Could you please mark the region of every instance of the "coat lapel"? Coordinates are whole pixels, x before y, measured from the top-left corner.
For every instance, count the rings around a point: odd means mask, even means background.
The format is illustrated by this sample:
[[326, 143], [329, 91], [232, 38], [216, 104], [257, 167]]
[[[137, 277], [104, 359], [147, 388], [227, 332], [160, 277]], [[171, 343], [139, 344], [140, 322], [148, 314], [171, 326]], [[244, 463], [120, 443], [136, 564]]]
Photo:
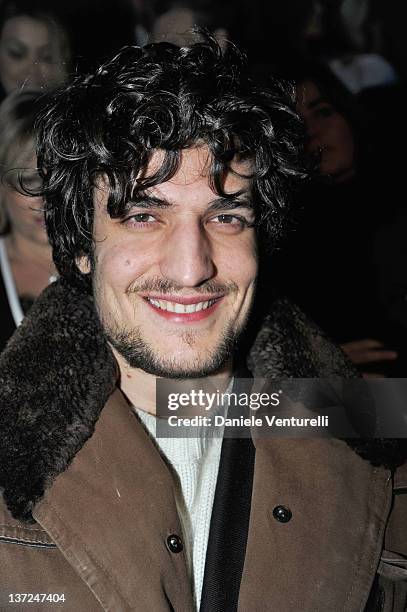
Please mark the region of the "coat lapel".
[[[262, 439], [256, 442], [256, 456], [249, 533], [238, 608], [240, 612], [270, 609], [297, 612], [300, 601], [302, 612], [337, 610], [348, 612], [364, 609], [372, 584], [372, 578], [379, 563], [385, 526], [391, 504], [391, 481], [389, 471], [383, 468], [374, 467], [351, 451], [345, 442], [331, 439], [273, 440]], [[286, 522], [280, 522], [277, 517], [280, 505], [290, 510], [292, 517]], [[286, 518], [291, 515], [282, 511]]]
[[175, 554], [166, 548], [166, 539], [172, 534], [182, 534], [175, 506], [172, 479], [167, 467], [120, 392], [116, 391], [103, 409], [93, 435], [78, 453], [66, 471], [59, 475], [33, 513], [35, 520], [48, 532], [70, 563], [93, 592], [104, 610], [115, 612], [131, 610], [177, 611], [184, 612], [192, 609], [191, 591], [183, 552]]

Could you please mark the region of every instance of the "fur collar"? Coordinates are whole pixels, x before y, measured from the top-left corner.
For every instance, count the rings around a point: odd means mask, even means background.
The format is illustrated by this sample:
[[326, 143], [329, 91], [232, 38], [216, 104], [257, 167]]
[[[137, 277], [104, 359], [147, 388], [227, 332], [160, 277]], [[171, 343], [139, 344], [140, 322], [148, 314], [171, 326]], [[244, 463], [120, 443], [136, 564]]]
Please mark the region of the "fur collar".
[[[115, 387], [118, 375], [115, 362], [95, 313], [92, 299], [82, 291], [60, 280], [44, 291], [10, 341], [0, 360], [0, 428], [2, 435], [0, 450], [0, 486], [9, 509], [16, 519], [32, 522], [31, 510], [57, 475], [66, 469], [78, 451], [92, 434], [100, 412]], [[316, 326], [312, 325], [297, 308], [285, 300], [276, 300], [272, 312], [265, 317], [260, 331], [250, 350], [247, 362], [253, 374], [260, 377], [354, 377], [355, 372], [342, 353], [327, 340]], [[347, 441], [356, 452], [373, 463], [393, 467], [403, 461], [406, 454], [404, 445], [392, 440], [359, 440]]]

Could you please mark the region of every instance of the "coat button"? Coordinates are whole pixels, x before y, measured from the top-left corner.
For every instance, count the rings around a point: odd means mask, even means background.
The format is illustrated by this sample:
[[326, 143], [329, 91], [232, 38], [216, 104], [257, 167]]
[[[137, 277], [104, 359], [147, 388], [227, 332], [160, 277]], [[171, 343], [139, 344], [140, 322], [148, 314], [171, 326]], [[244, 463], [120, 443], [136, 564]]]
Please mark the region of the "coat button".
[[290, 509], [282, 505], [278, 505], [273, 509], [272, 513], [274, 518], [278, 521], [282, 523], [287, 523], [292, 517], [292, 513]]
[[180, 553], [183, 549], [183, 544], [181, 539], [178, 535], [174, 534], [172, 534], [167, 537], [166, 544], [169, 551], [173, 553]]

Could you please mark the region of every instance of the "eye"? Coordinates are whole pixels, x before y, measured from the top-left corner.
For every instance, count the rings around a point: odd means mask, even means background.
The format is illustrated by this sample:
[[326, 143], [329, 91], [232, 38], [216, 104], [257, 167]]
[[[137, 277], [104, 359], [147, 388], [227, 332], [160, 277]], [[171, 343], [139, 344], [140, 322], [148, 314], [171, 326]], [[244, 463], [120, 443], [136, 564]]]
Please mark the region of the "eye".
[[236, 222], [240, 223], [242, 219], [239, 217], [232, 215], [226, 214], [222, 214], [215, 218], [216, 219], [217, 219], [219, 223], [231, 224]]
[[220, 230], [232, 232], [233, 231], [238, 232], [253, 226], [253, 223], [244, 217], [240, 215], [228, 214], [221, 214], [210, 219], [211, 223]]
[[16, 60], [20, 60], [24, 58], [25, 54], [25, 52], [21, 50], [17, 49], [8, 48], [7, 51], [8, 56], [12, 59]]
[[328, 118], [336, 113], [336, 111], [332, 106], [326, 105], [327, 106], [322, 106], [317, 108], [314, 113], [316, 117], [324, 118]]
[[138, 213], [132, 215], [128, 217], [121, 222], [128, 227], [134, 227], [139, 228], [144, 227], [151, 226], [157, 221], [155, 217], [148, 213]]

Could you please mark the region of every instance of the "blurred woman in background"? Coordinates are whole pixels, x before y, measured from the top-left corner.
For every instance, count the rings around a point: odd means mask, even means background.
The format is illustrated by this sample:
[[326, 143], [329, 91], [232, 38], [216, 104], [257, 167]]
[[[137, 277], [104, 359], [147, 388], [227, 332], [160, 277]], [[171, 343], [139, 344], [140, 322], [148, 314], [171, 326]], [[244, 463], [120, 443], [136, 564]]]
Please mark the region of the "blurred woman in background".
[[1, 176], [0, 191], [0, 302], [2, 314], [0, 328], [0, 351], [35, 299], [47, 285], [55, 279], [55, 270], [45, 228], [42, 207], [42, 199], [27, 194], [36, 191], [41, 185], [37, 167], [33, 136], [35, 120], [47, 102], [47, 97], [36, 91], [23, 90], [13, 93], [4, 100], [0, 107], [0, 172]]
[[228, 32], [225, 26], [228, 22], [227, 7], [209, 0], [164, 0], [156, 3], [156, 16], [152, 26], [150, 38], [151, 42], [169, 42], [181, 46], [188, 46], [198, 39], [199, 35], [193, 32], [194, 27], [209, 29], [223, 49], [227, 45]]
[[354, 98], [336, 78], [325, 65], [309, 64], [297, 70], [294, 76], [297, 84], [297, 110], [303, 118], [306, 135], [306, 154], [318, 164], [318, 172], [298, 195], [299, 210], [287, 249], [288, 255], [277, 260], [280, 282], [284, 289], [343, 349], [363, 373], [382, 374], [390, 372], [387, 364], [397, 358], [396, 352], [388, 348], [385, 319], [377, 298], [375, 269], [373, 256], [376, 231], [394, 204], [388, 197], [388, 185], [381, 160], [385, 152], [375, 149], [374, 134]]
[[34, 8], [32, 2], [17, 0], [6, 0], [0, 6], [0, 83], [1, 87], [0, 96], [3, 97], [15, 90], [24, 87], [31, 89], [41, 89], [53, 87], [66, 79], [69, 70], [70, 56], [70, 48], [66, 31], [54, 16], [50, 13]]

